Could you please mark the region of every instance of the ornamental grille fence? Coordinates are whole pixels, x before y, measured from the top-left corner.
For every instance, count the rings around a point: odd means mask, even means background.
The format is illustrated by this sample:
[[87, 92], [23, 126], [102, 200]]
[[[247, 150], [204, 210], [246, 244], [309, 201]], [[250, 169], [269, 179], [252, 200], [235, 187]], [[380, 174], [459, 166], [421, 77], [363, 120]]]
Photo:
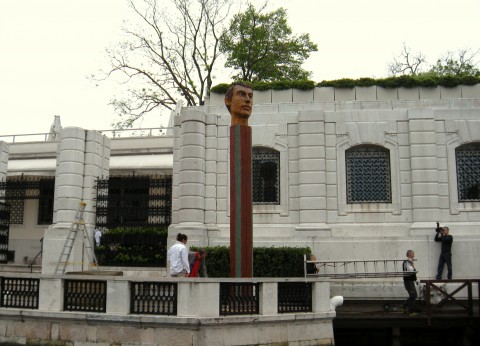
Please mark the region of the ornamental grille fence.
[[171, 315], [177, 315], [177, 283], [159, 282], [131, 282], [131, 294], [130, 313], [135, 314]]
[[456, 148], [457, 185], [458, 187], [458, 198], [459, 202], [475, 202], [480, 201], [480, 143], [472, 143]]
[[96, 227], [102, 230], [124, 227], [135, 228], [156, 228], [170, 225], [171, 221], [172, 181], [171, 176], [116, 176], [114, 177], [97, 179], [96, 223]]
[[38, 309], [39, 303], [39, 288], [40, 280], [32, 278], [11, 278], [1, 277], [1, 288], [0, 296], [1, 294], [0, 307], [11, 308]]
[[4, 199], [6, 203], [10, 203], [10, 224], [24, 224], [24, 210], [25, 200], [30, 199], [39, 199], [37, 224], [51, 224], [53, 220], [53, 207], [55, 183], [55, 177], [23, 176], [16, 176], [14, 177], [9, 177], [5, 180], [0, 180], [0, 199]]
[[282, 282], [278, 284], [278, 313], [312, 312], [312, 283], [308, 282]]
[[392, 203], [391, 193], [390, 158], [389, 150], [382, 147], [370, 145], [362, 145], [348, 149], [345, 153], [346, 172], [347, 203]]
[[0, 263], [8, 263], [8, 245], [9, 231], [10, 209], [10, 204], [6, 203], [0, 202]]
[[259, 314], [259, 283], [220, 283], [220, 315], [248, 315]]
[[64, 311], [80, 311], [104, 313], [106, 312], [107, 291], [107, 281], [76, 280], [65, 280], [64, 285]]

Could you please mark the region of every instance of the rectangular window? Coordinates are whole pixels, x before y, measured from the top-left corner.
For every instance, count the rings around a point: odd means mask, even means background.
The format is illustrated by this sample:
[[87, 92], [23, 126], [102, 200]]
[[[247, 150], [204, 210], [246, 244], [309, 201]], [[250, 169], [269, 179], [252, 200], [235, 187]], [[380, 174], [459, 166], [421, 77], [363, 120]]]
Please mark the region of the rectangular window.
[[475, 202], [480, 201], [480, 143], [472, 143], [456, 148], [456, 160], [458, 192], [458, 198], [459, 202]]
[[253, 204], [269, 204], [280, 205], [280, 153], [275, 150], [264, 148], [253, 148], [252, 153], [252, 184]]
[[349, 149], [345, 151], [346, 171], [347, 203], [391, 203], [392, 200], [391, 195], [390, 158], [389, 150], [382, 147], [370, 145], [361, 145]]

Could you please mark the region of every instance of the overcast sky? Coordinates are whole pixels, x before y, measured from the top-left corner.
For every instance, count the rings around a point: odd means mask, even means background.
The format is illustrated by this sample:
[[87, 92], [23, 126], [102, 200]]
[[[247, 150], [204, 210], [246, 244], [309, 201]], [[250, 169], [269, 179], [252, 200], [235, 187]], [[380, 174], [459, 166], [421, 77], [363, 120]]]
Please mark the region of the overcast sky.
[[[107, 83], [97, 86], [86, 78], [107, 64], [104, 48], [122, 40], [122, 21], [131, 15], [125, 0], [0, 0], [0, 135], [48, 132], [55, 115], [60, 115], [63, 126], [77, 126], [90, 129], [108, 129], [115, 118], [113, 108], [107, 104], [120, 89], [114, 83]], [[462, 48], [480, 49], [480, 0], [270, 0], [270, 10], [282, 6], [287, 8], [289, 23], [296, 34], [309, 33], [313, 42], [317, 43], [319, 51], [313, 54], [304, 67], [313, 72], [312, 79], [317, 82], [342, 78], [387, 77], [387, 66], [400, 52], [404, 42], [415, 52], [421, 51], [430, 63], [434, 63], [439, 56], [449, 50], [455, 51]], [[155, 127], [166, 122], [157, 113], [149, 116], [143, 123], [144, 127]], [[214, 85], [230, 80], [214, 80]]]

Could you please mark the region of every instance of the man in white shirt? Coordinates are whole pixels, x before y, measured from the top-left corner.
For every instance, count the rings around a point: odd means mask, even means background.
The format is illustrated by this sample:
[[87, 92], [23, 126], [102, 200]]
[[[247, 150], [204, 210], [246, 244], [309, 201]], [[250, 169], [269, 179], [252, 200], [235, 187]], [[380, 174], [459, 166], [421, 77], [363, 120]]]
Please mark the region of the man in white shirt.
[[179, 233], [177, 236], [177, 240], [175, 244], [171, 246], [167, 253], [167, 258], [170, 264], [170, 275], [173, 277], [186, 277], [190, 272], [190, 268], [188, 258], [188, 250], [185, 245], [187, 242], [188, 237], [184, 234]]

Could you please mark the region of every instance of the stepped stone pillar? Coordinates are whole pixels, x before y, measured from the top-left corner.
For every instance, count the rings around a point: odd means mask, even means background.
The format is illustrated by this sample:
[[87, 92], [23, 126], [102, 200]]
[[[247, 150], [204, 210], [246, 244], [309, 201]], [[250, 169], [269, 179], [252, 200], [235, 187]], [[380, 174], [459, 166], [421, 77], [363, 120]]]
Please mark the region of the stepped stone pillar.
[[[81, 201], [86, 203], [85, 211], [83, 216], [89, 236], [93, 239], [93, 230], [95, 222], [94, 204], [96, 195], [95, 180], [99, 177], [109, 175], [110, 139], [96, 131], [88, 131], [75, 127], [67, 127], [62, 130], [57, 152], [57, 165], [55, 181], [55, 194], [53, 224], [45, 232], [43, 244], [42, 273], [47, 274], [54, 273], [56, 266], [76, 213]], [[88, 253], [84, 253], [83, 236], [79, 233], [76, 238], [66, 271], [77, 271], [89, 269], [93, 259], [87, 257]]]
[[298, 178], [299, 204], [300, 208], [299, 215], [299, 224], [296, 228], [297, 231], [302, 231], [304, 235], [324, 236], [330, 234], [330, 227], [326, 224], [327, 214], [327, 199], [326, 176], [327, 169], [326, 164], [326, 148], [325, 125], [324, 113], [320, 113], [315, 111], [304, 111], [299, 113], [298, 130], [298, 165], [299, 169]]
[[439, 176], [436, 137], [436, 127], [432, 110], [409, 110], [409, 129], [411, 178], [412, 192], [412, 197], [413, 219], [412, 231], [422, 229], [427, 229], [430, 233], [439, 217], [439, 204], [440, 200], [444, 199], [441, 193], [447, 194], [447, 191], [440, 191], [439, 186]]
[[205, 200], [206, 190], [206, 143], [207, 115], [203, 112], [193, 109], [182, 109], [181, 114], [175, 118], [175, 134], [174, 151], [173, 182], [172, 223], [169, 228], [169, 245], [174, 242], [178, 233], [183, 233], [187, 235], [189, 243], [194, 245], [205, 246], [207, 241], [207, 228], [205, 224], [205, 220], [206, 204]]
[[[0, 141], [0, 181], [6, 181], [7, 174], [7, 170], [9, 154], [9, 147], [7, 143], [2, 141]], [[2, 196], [2, 194], [0, 194], [0, 202], [4, 202], [4, 200]]]

